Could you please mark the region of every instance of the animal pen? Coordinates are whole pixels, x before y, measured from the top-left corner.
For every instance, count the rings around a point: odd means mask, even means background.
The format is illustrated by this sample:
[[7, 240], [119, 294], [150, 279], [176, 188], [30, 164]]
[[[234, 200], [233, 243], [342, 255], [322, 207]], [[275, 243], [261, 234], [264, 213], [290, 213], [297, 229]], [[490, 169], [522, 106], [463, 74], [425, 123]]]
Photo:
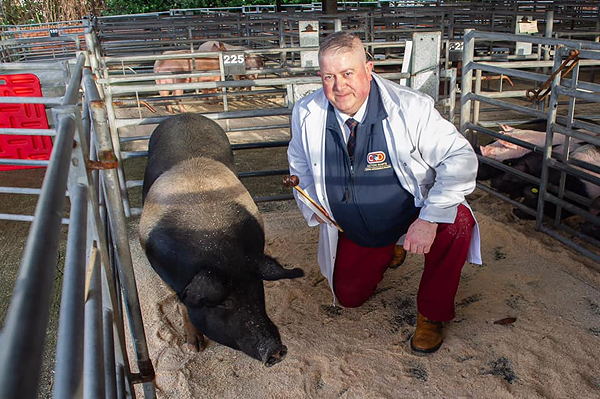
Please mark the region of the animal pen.
[[[600, 241], [562, 220], [565, 210], [578, 216], [587, 224], [600, 228], [597, 200], [565, 190], [567, 175], [600, 187], [600, 165], [569, 158], [572, 138], [600, 147], [597, 105], [600, 99], [597, 71], [600, 64], [599, 4], [584, 6], [582, 2], [516, 2], [508, 7], [492, 7], [493, 2], [475, 2], [471, 4], [401, 7], [392, 2], [344, 3], [338, 14], [323, 15], [315, 5], [291, 8], [276, 13], [269, 5], [244, 8], [173, 10], [161, 13], [92, 18], [46, 26], [4, 27], [0, 43], [1, 75], [32, 74], [39, 78], [43, 97], [5, 96], [1, 104], [44, 104], [50, 128], [1, 128], [0, 135], [52, 137], [51, 159], [0, 159], [0, 165], [47, 167], [42, 187], [0, 186], [1, 194], [15, 196], [38, 196], [35, 214], [1, 213], [0, 220], [32, 222], [17, 281], [0, 336], [0, 398], [36, 398], [47, 324], [51, 309], [51, 294], [57, 266], [61, 224], [68, 224], [53, 387], [45, 390], [56, 398], [86, 397], [135, 398], [138, 383], [145, 398], [155, 398], [155, 370], [148, 348], [134, 271], [127, 221], [140, 213], [139, 159], [145, 157], [151, 127], [170, 117], [164, 106], [175, 104], [219, 121], [231, 139], [233, 152], [283, 150], [289, 141], [289, 119], [294, 102], [320, 86], [316, 54], [319, 38], [340, 29], [360, 35], [380, 76], [423, 91], [435, 99], [438, 109], [467, 136], [475, 148], [497, 138], [544, 155], [541, 176], [533, 176], [478, 154], [480, 162], [528, 181], [539, 191], [537, 206], [532, 209], [480, 182], [476, 185], [534, 217], [536, 228], [598, 263]], [[281, 161], [267, 163], [268, 170], [254, 161], [238, 173], [243, 182], [254, 178], [269, 189], [255, 196], [255, 202], [288, 201], [293, 196], [277, 182], [289, 171]], [[497, 124], [527, 122], [534, 118], [547, 120], [545, 145], [538, 146], [492, 130]], [[157, 74], [152, 68], [157, 60], [190, 60], [190, 71]], [[198, 51], [199, 44], [213, 40], [238, 47], [230, 51]], [[517, 34], [524, 19], [537, 22], [540, 33]], [[195, 67], [197, 61], [217, 58], [219, 69], [205, 71]], [[553, 136], [559, 134], [567, 137], [562, 154], [552, 153]], [[265, 64], [248, 70], [240, 60], [259, 55]], [[558, 185], [548, 182], [551, 168], [560, 172]], [[570, 75], [561, 76], [568, 59], [571, 63]], [[543, 213], [550, 203], [556, 207], [552, 216]], [[10, 171], [11, 176], [18, 182], [18, 171]], [[188, 50], [179, 54], [165, 54], [173, 50]], [[183, 93], [163, 96], [158, 91]], [[157, 85], [160, 78], [174, 82]], [[500, 109], [505, 119], [497, 119]]]

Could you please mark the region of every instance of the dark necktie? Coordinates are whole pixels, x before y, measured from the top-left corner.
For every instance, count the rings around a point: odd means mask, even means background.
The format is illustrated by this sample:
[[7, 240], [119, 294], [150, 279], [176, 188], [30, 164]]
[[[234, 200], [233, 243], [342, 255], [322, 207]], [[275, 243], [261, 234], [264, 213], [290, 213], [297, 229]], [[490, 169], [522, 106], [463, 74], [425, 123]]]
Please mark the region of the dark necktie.
[[352, 162], [356, 143], [357, 128], [359, 123], [359, 122], [352, 118], [350, 118], [346, 120], [345, 124], [348, 126], [350, 133], [347, 144], [347, 148], [348, 154]]

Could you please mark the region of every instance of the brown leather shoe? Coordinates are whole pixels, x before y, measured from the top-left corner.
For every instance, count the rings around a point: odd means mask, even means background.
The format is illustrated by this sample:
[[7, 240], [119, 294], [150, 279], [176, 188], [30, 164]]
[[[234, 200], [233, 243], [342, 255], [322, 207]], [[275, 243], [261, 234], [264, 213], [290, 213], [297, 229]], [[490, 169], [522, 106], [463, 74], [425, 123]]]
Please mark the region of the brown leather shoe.
[[411, 348], [414, 352], [423, 353], [432, 353], [438, 350], [442, 344], [443, 340], [443, 326], [442, 322], [433, 321], [429, 320], [419, 312], [418, 314], [415, 332], [410, 341]]
[[400, 266], [404, 263], [407, 253], [403, 246], [399, 245], [395, 245], [393, 257], [388, 266], [390, 268], [394, 269]]

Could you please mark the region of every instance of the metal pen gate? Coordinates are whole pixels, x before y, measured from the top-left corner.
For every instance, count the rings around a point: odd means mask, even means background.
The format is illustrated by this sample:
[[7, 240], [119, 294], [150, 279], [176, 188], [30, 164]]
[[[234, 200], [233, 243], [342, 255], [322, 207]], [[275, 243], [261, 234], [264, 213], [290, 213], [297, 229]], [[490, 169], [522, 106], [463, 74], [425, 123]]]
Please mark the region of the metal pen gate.
[[[56, 356], [54, 398], [88, 397], [93, 398], [113, 398], [134, 397], [133, 384], [143, 382], [145, 398], [155, 398], [153, 381], [154, 373], [147, 349], [129, 246], [123, 204], [119, 191], [112, 144], [106, 123], [106, 113], [89, 68], [84, 68], [85, 56], [80, 54], [72, 68], [64, 96], [44, 98], [20, 97], [5, 97], [2, 101], [17, 103], [40, 102], [53, 105], [54, 129], [46, 133], [55, 134], [54, 146], [45, 176], [19, 271], [19, 276], [0, 339], [0, 398], [34, 398], [37, 394], [45, 332], [48, 320], [51, 293], [57, 262], [59, 231], [65, 209], [65, 191], [70, 199], [69, 223]], [[124, 319], [128, 321], [138, 372], [131, 372], [127, 348]], [[83, 99], [79, 93], [82, 88], [84, 92]], [[121, 314], [124, 307], [128, 315]], [[17, 133], [11, 128], [8, 133]]]
[[[600, 42], [565, 40], [467, 30], [464, 36], [464, 42], [460, 131], [469, 137], [474, 147], [478, 146], [480, 137], [491, 136], [544, 155], [540, 177], [522, 172], [502, 163], [478, 154], [481, 163], [493, 166], [507, 173], [511, 173], [532, 184], [539, 192], [537, 207], [532, 209], [480, 183], [478, 188], [496, 195], [528, 214], [535, 215], [537, 228], [594, 260], [600, 262], [600, 242], [593, 237], [575, 230], [562, 222], [561, 215], [565, 210], [580, 216], [585, 222], [600, 226], [600, 217], [591, 210], [594, 198], [587, 198], [565, 189], [566, 177], [570, 175], [600, 187], [599, 165], [570, 158], [572, 139], [578, 139], [596, 146], [600, 146], [600, 126], [588, 118], [600, 119], [597, 111], [590, 115], [580, 115], [576, 113], [576, 101], [585, 101], [596, 105], [600, 100], [600, 84], [580, 79], [581, 66], [600, 66]], [[530, 118], [541, 118], [547, 120], [545, 144], [541, 147], [486, 128], [479, 121], [480, 103], [489, 105]], [[554, 55], [554, 61], [520, 62], [478, 62], [474, 60], [474, 48], [477, 40], [527, 42], [552, 47]], [[481, 91], [481, 71], [518, 78], [529, 83], [533, 89], [495, 92]], [[509, 98], [522, 98], [543, 93], [544, 89], [550, 94], [549, 99], [536, 101], [529, 107], [505, 100]], [[561, 65], [574, 50], [578, 56], [570, 78], [561, 77]], [[565, 146], [561, 154], [554, 154], [552, 150], [553, 138], [555, 134], [565, 135]], [[550, 167], [558, 170], [561, 175], [558, 187], [552, 187], [548, 180]], [[551, 66], [554, 74], [524, 71], [520, 68], [547, 68]], [[556, 205], [556, 212], [548, 220], [544, 215], [544, 210], [550, 203]], [[589, 243], [591, 247], [574, 241], [574, 237]], [[473, 70], [477, 76], [475, 89], [472, 84]], [[571, 237], [561, 234], [560, 230], [569, 233]]]

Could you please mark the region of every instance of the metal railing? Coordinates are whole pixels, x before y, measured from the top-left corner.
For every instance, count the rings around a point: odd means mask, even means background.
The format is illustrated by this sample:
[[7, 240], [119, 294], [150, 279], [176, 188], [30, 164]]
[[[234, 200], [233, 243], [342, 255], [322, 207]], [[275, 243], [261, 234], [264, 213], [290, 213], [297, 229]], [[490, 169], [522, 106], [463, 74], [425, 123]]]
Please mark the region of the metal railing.
[[[596, 146], [600, 146], [600, 125], [585, 120], [589, 116], [576, 113], [576, 102], [600, 103], [600, 84], [581, 80], [580, 69], [586, 66], [600, 65], [600, 43], [596, 42], [502, 34], [469, 30], [464, 34], [464, 43], [460, 131], [467, 135], [474, 146], [478, 147], [480, 137], [490, 136], [539, 153], [543, 154], [543, 162], [540, 176], [529, 175], [485, 156], [478, 155], [480, 162], [517, 176], [535, 186], [539, 193], [537, 207], [533, 209], [518, 201], [512, 200], [479, 182], [478, 187], [508, 201], [522, 211], [536, 217], [536, 228], [548, 234], [594, 260], [600, 260], [598, 240], [566, 225], [562, 220], [562, 211], [566, 210], [581, 217], [585, 222], [596, 226], [600, 226], [600, 219], [590, 208], [593, 199], [567, 191], [565, 187], [567, 175], [600, 186], [599, 167], [593, 164], [571, 160], [572, 139], [576, 138]], [[486, 63], [473, 61], [475, 40], [509, 40], [533, 43], [551, 47], [553, 51], [552, 71], [558, 71], [563, 61], [572, 50], [578, 51], [579, 58], [569, 78], [561, 78], [561, 73], [547, 74], [520, 70], [529, 67], [544, 68], [550, 66], [548, 60], [535, 63], [520, 62]], [[545, 144], [540, 147], [514, 137], [485, 128], [479, 120], [479, 103], [523, 115], [527, 118], [541, 118], [546, 120]], [[527, 89], [501, 93], [481, 90], [480, 80], [482, 71], [516, 78], [533, 86], [551, 81], [549, 103], [544, 107], [545, 99], [524, 106], [509, 100], [510, 96], [526, 100]], [[561, 154], [553, 154], [553, 136], [558, 133], [566, 136]], [[560, 171], [560, 178], [557, 186], [549, 183], [550, 168]], [[556, 205], [556, 209], [552, 218], [545, 217], [544, 210], [550, 204]], [[474, 70], [477, 75], [476, 88], [471, 84]], [[597, 119], [600, 115], [596, 113], [590, 117]], [[563, 235], [560, 231], [567, 232], [570, 236]], [[568, 99], [558, 101], [559, 97]], [[564, 111], [559, 115], [559, 109]]]
[[[19, 275], [0, 338], [0, 398], [35, 398], [38, 390], [44, 340], [51, 304], [51, 294], [55, 274], [62, 216], [65, 211], [65, 191], [69, 193], [70, 211], [56, 353], [54, 398], [90, 397], [97, 398], [135, 397], [133, 384], [142, 383], [145, 398], [155, 398], [154, 373], [148, 352], [131, 258], [122, 200], [119, 195], [112, 143], [106, 124], [106, 112], [90, 70], [83, 67], [86, 58], [80, 53], [59, 106], [52, 108], [55, 138], [53, 150], [44, 179], [20, 267]], [[123, 305], [126, 311], [138, 373], [131, 372], [125, 336]], [[82, 87], [85, 94], [80, 96]]]

